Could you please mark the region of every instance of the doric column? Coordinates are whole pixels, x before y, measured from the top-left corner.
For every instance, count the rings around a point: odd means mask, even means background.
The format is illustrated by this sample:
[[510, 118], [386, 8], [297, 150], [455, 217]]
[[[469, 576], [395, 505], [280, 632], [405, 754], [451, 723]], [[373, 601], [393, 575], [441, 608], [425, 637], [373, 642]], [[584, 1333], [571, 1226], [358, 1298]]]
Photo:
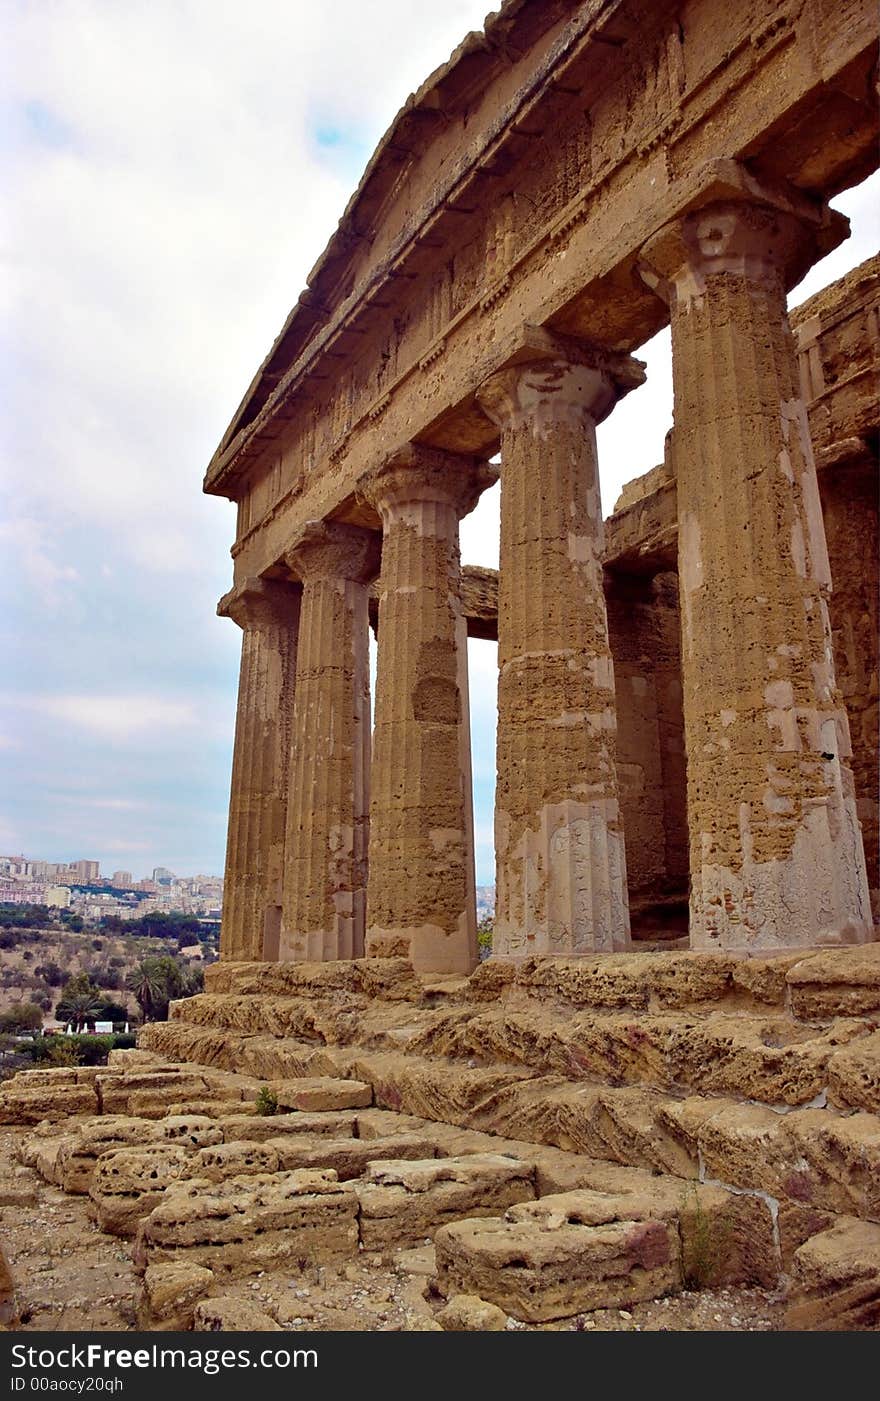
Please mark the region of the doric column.
[[243, 630], [228, 829], [221, 939], [221, 957], [231, 960], [277, 959], [277, 931], [280, 915], [288, 773], [301, 592], [300, 587], [281, 581], [250, 579], [220, 600], [218, 614], [231, 617]]
[[484, 461], [408, 444], [360, 489], [381, 515], [383, 526], [370, 832], [370, 857], [366, 953], [375, 956], [406, 956], [420, 972], [471, 972], [477, 960], [467, 682], [466, 634], [460, 600], [459, 519], [474, 507], [482, 490], [497, 479], [497, 471]]
[[835, 680], [828, 609], [831, 580], [811, 443], [786, 310], [785, 289], [808, 267], [816, 235], [809, 222], [771, 203], [729, 200], [707, 205], [666, 226], [645, 248], [643, 275], [669, 302], [672, 327], [684, 696], [691, 868], [691, 940], [694, 947], [756, 951], [863, 940], [871, 936], [864, 858], [854, 799], [847, 721]]
[[281, 960], [316, 961], [363, 956], [367, 857], [370, 732], [368, 640], [368, 584], [378, 568], [378, 537], [372, 532], [341, 523], [310, 522], [285, 555], [289, 567], [303, 581], [303, 589], [290, 770], [280, 955]]
[[627, 948], [630, 942], [624, 845], [615, 764], [616, 719], [613, 675], [602, 582], [603, 530], [594, 428], [621, 395], [644, 378], [636, 362], [583, 347], [564, 358], [515, 365], [492, 376], [477, 393], [482, 408], [502, 431], [498, 726], [495, 828], [497, 872], [494, 953], [503, 956], [554, 953], [568, 955]]

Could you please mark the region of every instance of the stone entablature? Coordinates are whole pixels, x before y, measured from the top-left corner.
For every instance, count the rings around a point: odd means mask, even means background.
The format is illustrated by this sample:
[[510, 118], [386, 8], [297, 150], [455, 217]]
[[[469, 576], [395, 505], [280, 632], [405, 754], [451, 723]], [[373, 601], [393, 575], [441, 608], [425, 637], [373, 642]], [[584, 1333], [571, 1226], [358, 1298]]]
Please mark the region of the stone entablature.
[[[493, 436], [485, 419], [471, 409], [474, 389], [505, 360], [504, 342], [524, 321], [547, 324], [628, 350], [663, 325], [662, 310], [631, 274], [642, 244], [656, 227], [695, 199], [702, 165], [718, 155], [717, 110], [725, 112], [725, 157], [748, 155], [749, 170], [771, 180], [835, 191], [873, 162], [874, 106], [866, 81], [863, 101], [854, 75], [869, 68], [875, 24], [868, 4], [853, 5], [846, 26], [828, 0], [767, 5], [761, 18], [703, 3], [690, 6], [684, 27], [668, 4], [636, 14], [622, 4], [582, 5], [550, 27], [542, 3], [502, 8], [503, 51], [493, 29], [467, 46], [400, 117], [411, 130], [408, 141], [393, 127], [320, 265], [305, 304], [297, 310], [251, 392], [257, 417], [236, 416], [236, 429], [213, 461], [205, 485], [242, 503], [235, 574], [262, 574], [280, 559], [290, 516], [303, 520], [349, 509], [358, 476], [380, 464], [375, 442], [418, 439], [456, 451], [484, 451]], [[817, 143], [814, 134], [842, 103], [848, 108], [849, 141]], [[393, 172], [397, 189], [377, 211], [371, 192]], [[450, 305], [436, 310], [450, 256]], [[795, 129], [783, 133], [787, 112], [797, 109]], [[587, 155], [572, 155], [580, 141]]]

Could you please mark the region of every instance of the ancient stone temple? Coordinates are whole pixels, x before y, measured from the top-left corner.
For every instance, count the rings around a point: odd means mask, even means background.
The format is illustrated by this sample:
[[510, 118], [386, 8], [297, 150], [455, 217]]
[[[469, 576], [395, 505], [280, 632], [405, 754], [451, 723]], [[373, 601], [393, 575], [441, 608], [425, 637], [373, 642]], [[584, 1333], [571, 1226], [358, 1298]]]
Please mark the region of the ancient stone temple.
[[[0, 1087], [0, 1196], [21, 1208], [3, 1237], [12, 1281], [0, 1274], [0, 1308], [45, 1324], [47, 1277], [32, 1270], [31, 1240], [62, 1191], [64, 1249], [108, 1262], [88, 1326], [176, 1329], [880, 1328], [880, 949], [871, 908], [878, 900], [878, 498], [880, 258], [875, 257], [793, 310], [787, 294], [849, 230], [828, 202], [878, 164], [877, 11], [867, 0], [506, 0], [400, 110], [208, 468], [205, 489], [238, 502], [233, 586], [219, 606], [243, 631], [220, 958], [204, 984], [106, 1065], [21, 1073]], [[492, 958], [477, 964], [467, 637], [497, 639], [496, 919]], [[627, 485], [607, 519], [600, 498], [596, 427], [609, 415], [639, 414], [640, 345], [670, 324], [675, 412], [662, 463]], [[500, 570], [460, 566], [459, 523], [500, 480]], [[378, 637], [374, 698], [370, 696], [369, 629]], [[61, 1260], [52, 1279], [60, 1296], [74, 1291]], [[701, 1324], [693, 1291], [716, 1290]]]
[[[877, 159], [870, 5], [816, 1], [738, 6], [510, 1], [400, 111], [211, 461], [204, 487], [238, 502], [233, 588], [219, 607], [244, 629], [221, 954], [228, 960], [304, 960], [403, 955], [421, 972], [469, 973], [476, 959], [466, 635], [498, 639], [495, 958], [612, 953], [662, 932], [688, 933], [693, 949], [753, 953], [870, 942], [877, 891], [877, 296], [871, 269], [790, 318], [786, 292], [849, 231], [827, 199], [867, 174]], [[636, 413], [643, 368], [632, 353], [668, 320], [673, 334], [674, 422], [663, 466], [630, 484], [610, 520], [602, 522], [595, 428], [606, 415]], [[457, 523], [501, 475], [500, 571], [460, 569]], [[375, 708], [369, 695], [369, 618], [379, 637]]]

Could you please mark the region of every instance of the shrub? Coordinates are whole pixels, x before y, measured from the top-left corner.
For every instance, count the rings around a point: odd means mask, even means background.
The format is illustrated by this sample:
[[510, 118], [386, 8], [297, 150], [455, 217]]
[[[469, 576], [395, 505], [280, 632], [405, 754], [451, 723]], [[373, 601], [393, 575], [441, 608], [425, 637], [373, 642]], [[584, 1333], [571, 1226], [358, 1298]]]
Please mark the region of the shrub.
[[256, 1099], [256, 1111], [258, 1115], [269, 1116], [274, 1116], [278, 1111], [278, 1102], [277, 1095], [266, 1085], [262, 1085]]

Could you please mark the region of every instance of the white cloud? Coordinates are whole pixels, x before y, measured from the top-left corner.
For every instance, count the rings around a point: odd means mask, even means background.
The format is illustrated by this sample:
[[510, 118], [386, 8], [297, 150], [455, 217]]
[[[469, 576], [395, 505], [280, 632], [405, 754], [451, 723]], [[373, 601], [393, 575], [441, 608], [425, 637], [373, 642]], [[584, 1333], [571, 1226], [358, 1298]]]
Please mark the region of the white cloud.
[[194, 726], [198, 719], [196, 704], [147, 695], [106, 694], [102, 693], [87, 695], [51, 695], [31, 698], [31, 708], [73, 727], [91, 732], [110, 741], [119, 741], [152, 733], [154, 736]]

